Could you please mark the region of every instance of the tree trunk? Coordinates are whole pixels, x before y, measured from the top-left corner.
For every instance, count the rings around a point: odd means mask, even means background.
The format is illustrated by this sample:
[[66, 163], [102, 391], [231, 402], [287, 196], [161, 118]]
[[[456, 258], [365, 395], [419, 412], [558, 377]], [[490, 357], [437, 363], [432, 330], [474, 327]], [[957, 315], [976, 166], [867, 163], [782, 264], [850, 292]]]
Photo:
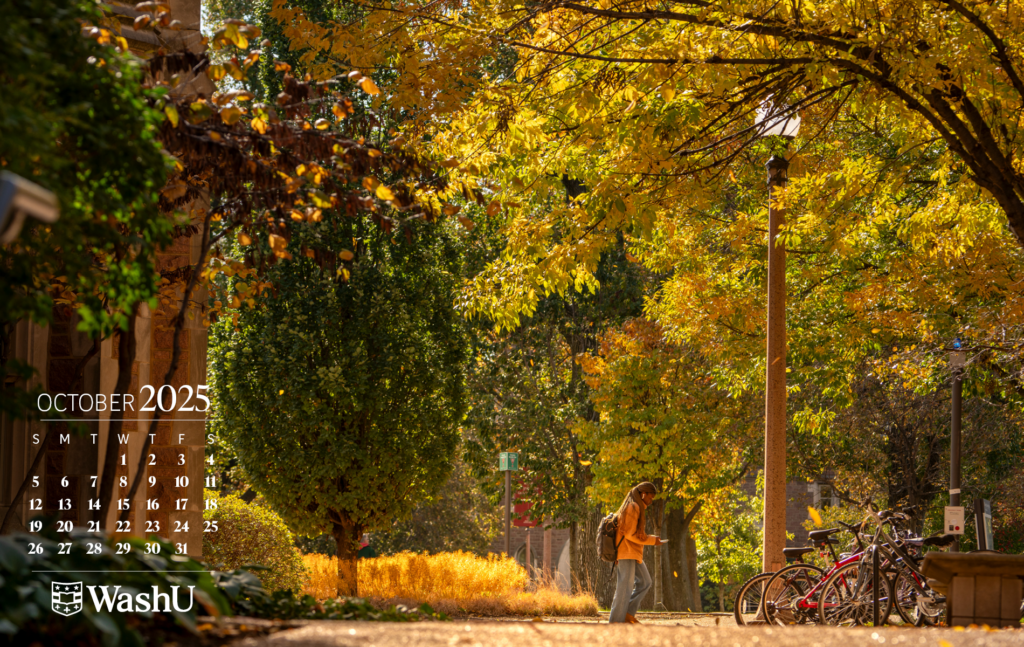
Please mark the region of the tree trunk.
[[[109, 423], [103, 470], [98, 488], [100, 503], [98, 510], [94, 510], [92, 520], [98, 522], [100, 527], [104, 527], [112, 498], [116, 474], [119, 438], [124, 423], [118, 418], [112, 418]], [[128, 316], [128, 330], [119, 332], [118, 341], [118, 375], [113, 393], [123, 394], [128, 392], [132, 376], [132, 369], [136, 354], [136, 337], [135, 330], [136, 318], [134, 309]]]
[[569, 530], [570, 532], [569, 540], [570, 546], [569, 560], [570, 572], [570, 584], [572, 593], [578, 593], [580, 590], [579, 585], [579, 572], [576, 557], [579, 552], [579, 542], [578, 538], [579, 532], [579, 524], [575, 521], [570, 524]]
[[596, 541], [597, 529], [603, 516], [601, 508], [594, 508], [583, 523], [573, 523], [570, 527], [570, 567], [573, 593], [589, 592], [597, 598], [600, 607], [609, 607], [615, 592], [615, 581], [613, 565], [602, 561], [597, 552]]
[[690, 536], [689, 529], [689, 524], [686, 524], [684, 531], [688, 549], [688, 560], [690, 571], [690, 580], [692, 587], [692, 594], [691, 598], [692, 602], [691, 611], [698, 612], [702, 612], [702, 601], [700, 591], [700, 584], [697, 569], [697, 553], [695, 540]]
[[354, 597], [358, 595], [358, 574], [357, 563], [359, 547], [359, 541], [362, 535], [362, 527], [351, 520], [347, 514], [338, 513], [338, 520], [333, 522], [331, 535], [335, 538], [338, 563], [338, 570], [337, 593], [338, 597]]
[[586, 516], [583, 524], [578, 525], [577, 531], [576, 552], [571, 555], [573, 566], [573, 578], [574, 591], [579, 592], [587, 591], [596, 595], [601, 584], [602, 574], [602, 563], [598, 554], [596, 544], [597, 530], [602, 518], [600, 508], [593, 508]]
[[662, 560], [663, 594], [662, 601], [668, 611], [701, 611], [701, 604], [699, 594], [699, 585], [696, 581], [696, 556], [693, 541], [690, 537], [689, 524], [693, 511], [688, 515], [685, 508], [677, 508], [666, 514], [663, 526], [664, 535], [669, 538]]

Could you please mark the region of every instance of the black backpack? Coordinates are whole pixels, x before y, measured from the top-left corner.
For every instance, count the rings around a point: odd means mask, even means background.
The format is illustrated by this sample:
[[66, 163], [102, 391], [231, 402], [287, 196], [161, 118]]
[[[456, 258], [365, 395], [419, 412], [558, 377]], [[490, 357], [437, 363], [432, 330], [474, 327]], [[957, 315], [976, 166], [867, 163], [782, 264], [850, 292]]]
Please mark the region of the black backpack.
[[613, 513], [606, 516], [599, 524], [597, 539], [597, 552], [602, 560], [608, 562], [617, 562], [617, 552], [622, 540], [616, 543], [616, 538], [619, 521], [617, 513]]

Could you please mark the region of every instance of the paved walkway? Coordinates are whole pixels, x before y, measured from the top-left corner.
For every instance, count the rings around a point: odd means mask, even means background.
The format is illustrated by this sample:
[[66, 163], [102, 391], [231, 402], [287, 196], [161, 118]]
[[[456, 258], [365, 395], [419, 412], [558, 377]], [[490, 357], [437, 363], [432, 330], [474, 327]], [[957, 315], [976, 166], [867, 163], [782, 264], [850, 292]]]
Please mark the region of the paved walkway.
[[[735, 622], [732, 613], [649, 612], [640, 611], [637, 618], [645, 625], [662, 626], [701, 626], [710, 627], [722, 625], [733, 626]], [[596, 624], [608, 623], [608, 612], [599, 612], [598, 616], [577, 616], [567, 617], [545, 616], [542, 621], [553, 623], [573, 623]], [[520, 617], [498, 618], [468, 618], [469, 622], [477, 623], [482, 622], [523, 622], [531, 619]]]
[[722, 622], [720, 626], [702, 627], [607, 625], [554, 622], [478, 622], [470, 621], [397, 623], [338, 622], [320, 621], [260, 638], [245, 639], [232, 645], [250, 647], [567, 647], [578, 645], [586, 647], [1018, 647], [1024, 646], [1024, 630], [987, 631], [982, 629], [959, 631], [947, 629], [886, 628], [878, 630], [868, 628], [790, 627], [784, 628], [740, 627]]

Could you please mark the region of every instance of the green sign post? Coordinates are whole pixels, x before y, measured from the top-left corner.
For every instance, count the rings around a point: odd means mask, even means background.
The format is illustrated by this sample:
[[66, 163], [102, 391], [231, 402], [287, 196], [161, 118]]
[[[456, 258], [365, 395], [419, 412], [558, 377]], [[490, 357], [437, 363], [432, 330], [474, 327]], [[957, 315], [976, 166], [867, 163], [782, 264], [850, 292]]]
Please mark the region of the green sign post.
[[514, 452], [501, 452], [499, 455], [499, 471], [518, 471], [518, 453]]
[[518, 471], [518, 453], [514, 452], [499, 452], [499, 470], [505, 473], [505, 554], [511, 556], [510, 550], [511, 546], [510, 527], [511, 529], [511, 471]]

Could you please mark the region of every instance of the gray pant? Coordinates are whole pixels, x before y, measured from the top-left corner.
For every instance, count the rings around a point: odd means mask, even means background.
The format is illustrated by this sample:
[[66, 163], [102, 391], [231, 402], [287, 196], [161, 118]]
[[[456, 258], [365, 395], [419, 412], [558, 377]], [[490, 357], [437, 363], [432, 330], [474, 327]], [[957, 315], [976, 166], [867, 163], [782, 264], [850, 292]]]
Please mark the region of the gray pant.
[[624, 559], [618, 561], [616, 568], [617, 576], [616, 588], [610, 611], [609, 623], [623, 623], [627, 614], [635, 616], [642, 599], [652, 585], [652, 579], [645, 565], [637, 560]]

